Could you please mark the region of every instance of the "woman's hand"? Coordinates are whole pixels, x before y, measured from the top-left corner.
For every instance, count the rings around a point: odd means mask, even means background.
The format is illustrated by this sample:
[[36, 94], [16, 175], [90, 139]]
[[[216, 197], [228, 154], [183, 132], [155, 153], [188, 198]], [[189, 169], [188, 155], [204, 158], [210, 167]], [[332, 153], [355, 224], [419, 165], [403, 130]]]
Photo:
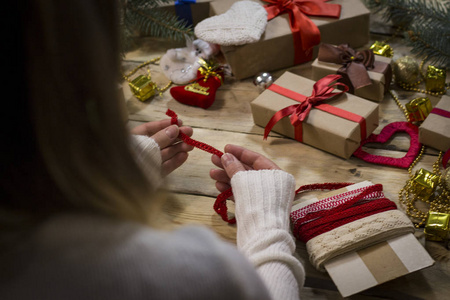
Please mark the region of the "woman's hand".
[[[165, 119], [165, 120], [150, 122], [137, 126], [131, 130], [131, 134], [140, 135], [144, 135], [153, 138], [160, 148], [162, 161], [161, 170], [163, 176], [167, 175], [182, 165], [187, 160], [189, 151], [193, 150], [193, 147], [179, 140], [178, 137], [180, 131], [189, 136], [192, 136], [193, 132], [192, 128], [187, 126], [179, 127], [176, 125], [171, 125], [171, 119]], [[178, 119], [178, 125], [182, 126], [182, 121]]]
[[214, 165], [222, 169], [212, 169], [210, 172], [210, 177], [214, 180], [216, 180], [216, 187], [221, 193], [231, 187], [230, 182], [233, 175], [240, 171], [251, 170], [261, 170], [266, 169], [279, 170], [280, 168], [272, 161], [260, 154], [237, 145], [232, 145], [230, 144], [225, 146], [225, 153], [220, 159], [217, 155], [213, 155], [211, 159]]

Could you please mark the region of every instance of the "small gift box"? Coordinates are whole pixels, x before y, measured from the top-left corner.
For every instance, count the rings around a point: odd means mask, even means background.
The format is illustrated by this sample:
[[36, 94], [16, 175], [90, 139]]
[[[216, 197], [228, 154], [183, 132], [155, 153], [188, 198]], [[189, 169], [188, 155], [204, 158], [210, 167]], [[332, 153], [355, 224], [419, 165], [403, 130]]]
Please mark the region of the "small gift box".
[[442, 96], [440, 100], [432, 110], [428, 116], [419, 128], [419, 142], [423, 144], [442, 151], [447, 151], [450, 147], [450, 96]]
[[[262, 1], [254, 0], [264, 6], [268, 12], [268, 22], [264, 33], [259, 42], [238, 46], [222, 46], [221, 50], [236, 79], [241, 79], [254, 76], [258, 73], [271, 71], [289, 67], [312, 60], [317, 54], [317, 46], [320, 41], [333, 44], [348, 43], [353, 47], [360, 47], [369, 42], [369, 20], [370, 12], [360, 0], [336, 0], [324, 2], [323, 0], [303, 1], [290, 1], [289, 5], [285, 5], [282, 0], [268, 0]], [[211, 15], [219, 15], [225, 13], [237, 0], [211, 1]]]
[[446, 75], [446, 70], [443, 68], [437, 68], [433, 66], [429, 65], [427, 68], [426, 79], [425, 77], [426, 89], [428, 90], [436, 92], [440, 92], [445, 91]]
[[428, 200], [435, 190], [439, 182], [439, 176], [422, 168], [415, 172], [411, 186], [411, 187], [415, 194], [422, 198], [424, 200]]
[[424, 231], [428, 240], [438, 241], [442, 241], [447, 240], [450, 234], [450, 214], [446, 213], [434, 212], [430, 211], [428, 214], [426, 223]]
[[386, 57], [376, 55], [370, 50], [357, 51], [344, 44], [337, 46], [326, 44], [321, 44], [319, 48], [318, 56], [312, 64], [312, 79], [317, 80], [329, 74], [339, 74], [343, 76], [343, 82], [350, 87], [349, 92], [363, 98], [379, 102], [384, 99], [384, 94], [387, 92], [392, 78], [391, 59]]
[[167, 10], [175, 14], [182, 20], [186, 21], [188, 25], [194, 26], [201, 21], [209, 17], [210, 13], [210, 2], [213, 0], [176, 0], [168, 3], [162, 3], [160, 7], [162, 9]]
[[156, 84], [152, 81], [150, 77], [145, 75], [139, 75], [139, 76], [129, 83], [132, 92], [139, 100], [144, 101], [145, 101], [151, 97], [154, 96], [157, 88]]
[[[266, 128], [266, 137], [270, 129], [274, 131], [312, 146], [344, 158], [349, 158], [359, 146], [361, 141], [371, 134], [378, 125], [378, 104], [344, 92], [331, 93], [333, 89], [330, 85], [341, 77], [337, 75], [330, 75], [316, 82], [289, 72], [286, 72], [254, 100], [250, 103], [255, 124]], [[304, 110], [309, 112], [305, 117]]]
[[407, 112], [410, 120], [412, 122], [420, 122], [424, 121], [431, 111], [432, 109], [431, 101], [426, 97], [420, 97], [415, 99], [414, 99], [407, 103], [405, 106]]

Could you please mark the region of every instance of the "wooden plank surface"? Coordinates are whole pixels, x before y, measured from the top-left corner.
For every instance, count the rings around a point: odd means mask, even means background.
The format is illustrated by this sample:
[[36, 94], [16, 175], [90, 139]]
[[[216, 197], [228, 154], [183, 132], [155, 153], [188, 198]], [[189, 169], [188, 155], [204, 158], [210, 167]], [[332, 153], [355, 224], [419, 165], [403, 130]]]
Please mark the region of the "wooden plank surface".
[[[226, 77], [225, 83], [218, 90], [214, 104], [208, 110], [184, 105], [173, 99], [168, 91], [145, 102], [141, 102], [132, 96], [126, 82], [122, 83], [129, 121], [128, 126], [133, 127], [143, 122], [163, 119], [168, 108], [174, 110], [185, 124], [194, 128], [193, 138], [211, 145], [221, 150], [229, 143], [238, 144], [263, 154], [277, 163], [280, 167], [293, 175], [298, 186], [305, 184], [329, 182], [359, 182], [365, 180], [383, 184], [386, 196], [398, 204], [398, 193], [410, 176], [406, 170], [367, 163], [355, 157], [346, 160], [284, 137], [278, 134], [272, 133], [267, 141], [262, 141], [263, 128], [254, 125], [251, 113], [250, 102], [258, 96], [260, 91], [252, 84], [253, 78], [238, 81]], [[223, 222], [213, 210], [213, 203], [218, 193], [215, 188], [213, 180], [209, 178], [209, 170], [214, 167], [208, 153], [195, 149], [186, 163], [167, 177], [167, 188], [172, 192], [163, 210], [164, 224], [173, 227], [189, 224], [208, 226], [224, 239], [235, 244], [236, 228]], [[450, 254], [442, 243], [424, 241], [422, 231], [418, 230], [416, 235], [436, 261], [434, 266], [386, 283], [351, 297], [351, 299], [445, 299], [450, 293]], [[329, 276], [314, 269], [308, 261], [305, 244], [298, 242], [296, 254], [303, 263], [307, 273], [306, 287], [302, 293], [303, 299], [337, 299], [341, 298]], [[123, 63], [123, 72], [127, 73], [142, 62], [161, 55], [170, 48], [185, 47], [181, 44], [155, 39], [144, 38], [137, 49], [127, 54]], [[409, 147], [409, 138], [404, 134], [400, 134], [385, 145], [367, 145], [366, 150], [372, 153], [396, 157], [403, 157]], [[380, 104], [380, 124], [374, 133], [379, 133], [384, 126], [395, 121], [405, 121], [404, 116], [388, 93]], [[425, 154], [414, 170], [422, 167], [430, 170], [437, 157], [438, 151], [427, 148]], [[390, 43], [395, 49], [395, 58], [410, 54], [408, 49], [401, 39], [395, 38]], [[394, 84], [392, 88], [404, 105], [415, 97], [424, 95], [399, 90]], [[163, 87], [168, 81], [156, 64], [150, 67], [153, 80]], [[311, 79], [310, 62], [286, 70]], [[275, 78], [279, 77], [285, 70], [271, 72]], [[385, 36], [372, 35], [372, 40], [383, 40]], [[438, 101], [439, 97], [429, 97], [434, 105]], [[142, 69], [137, 74], [146, 74], [148, 69]], [[233, 204], [229, 201], [229, 210], [233, 212]]]

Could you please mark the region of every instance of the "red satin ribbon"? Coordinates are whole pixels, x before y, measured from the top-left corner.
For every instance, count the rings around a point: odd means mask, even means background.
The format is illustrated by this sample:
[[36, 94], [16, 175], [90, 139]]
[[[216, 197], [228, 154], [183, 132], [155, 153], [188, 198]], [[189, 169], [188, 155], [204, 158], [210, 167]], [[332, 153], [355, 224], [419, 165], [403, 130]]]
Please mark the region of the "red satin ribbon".
[[442, 109], [437, 108], [433, 108], [430, 113], [436, 114], [441, 116], [443, 117], [450, 118], [450, 112]]
[[277, 16], [285, 13], [289, 13], [289, 20], [294, 42], [294, 48], [295, 54], [294, 63], [298, 64], [312, 59], [312, 53], [311, 48], [319, 44], [321, 39], [319, 28], [306, 16], [313, 16], [339, 18], [341, 11], [341, 6], [337, 4], [333, 4], [323, 3], [329, 0], [264, 0], [262, 1], [270, 3], [264, 6], [268, 14], [268, 20], [270, 20]]
[[[264, 138], [265, 140], [275, 124], [285, 117], [290, 116], [291, 123], [295, 128], [295, 139], [301, 142], [303, 141], [302, 128], [302, 123], [305, 119], [313, 107], [351, 121], [359, 123], [362, 141], [366, 138], [366, 121], [363, 117], [336, 107], [321, 102], [334, 96], [339, 95], [347, 91], [348, 87], [345, 85], [336, 81], [340, 79], [341, 75], [332, 74], [324, 77], [314, 84], [312, 94], [308, 97], [285, 88], [274, 84], [268, 87], [269, 90], [299, 102], [301, 104], [296, 104], [286, 107], [275, 113], [271, 119], [267, 124], [265, 128]], [[337, 92], [333, 92], [337, 86], [342, 86], [345, 90]]]
[[442, 159], [442, 164], [444, 168], [447, 168], [447, 164], [450, 159], [450, 147], [445, 153]]
[[[450, 112], [439, 108], [433, 108], [430, 113], [432, 113], [443, 117], [450, 118]], [[442, 160], [442, 164], [445, 169], [447, 166], [448, 161], [450, 160], [450, 149], [448, 149], [444, 155]]]

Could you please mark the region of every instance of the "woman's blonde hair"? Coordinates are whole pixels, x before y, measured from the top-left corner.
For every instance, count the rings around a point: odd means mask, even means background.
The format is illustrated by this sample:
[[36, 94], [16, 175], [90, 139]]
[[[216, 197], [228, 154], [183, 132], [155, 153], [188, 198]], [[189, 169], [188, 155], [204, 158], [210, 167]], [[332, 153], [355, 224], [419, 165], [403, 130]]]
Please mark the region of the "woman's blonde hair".
[[147, 222], [153, 188], [137, 164], [129, 145], [129, 134], [125, 126], [117, 88], [120, 81], [120, 56], [118, 26], [118, 1], [105, 0], [75, 1], [45, 0], [18, 1], [19, 23], [15, 34], [19, 37], [17, 51], [19, 56], [16, 65], [7, 65], [22, 72], [19, 78], [11, 79], [21, 85], [13, 104], [17, 110], [13, 114], [17, 117], [14, 123], [8, 118], [2, 120], [2, 138], [9, 139], [1, 159], [0, 198], [0, 232], [30, 225], [56, 213], [65, 212], [91, 212], [120, 218]]

